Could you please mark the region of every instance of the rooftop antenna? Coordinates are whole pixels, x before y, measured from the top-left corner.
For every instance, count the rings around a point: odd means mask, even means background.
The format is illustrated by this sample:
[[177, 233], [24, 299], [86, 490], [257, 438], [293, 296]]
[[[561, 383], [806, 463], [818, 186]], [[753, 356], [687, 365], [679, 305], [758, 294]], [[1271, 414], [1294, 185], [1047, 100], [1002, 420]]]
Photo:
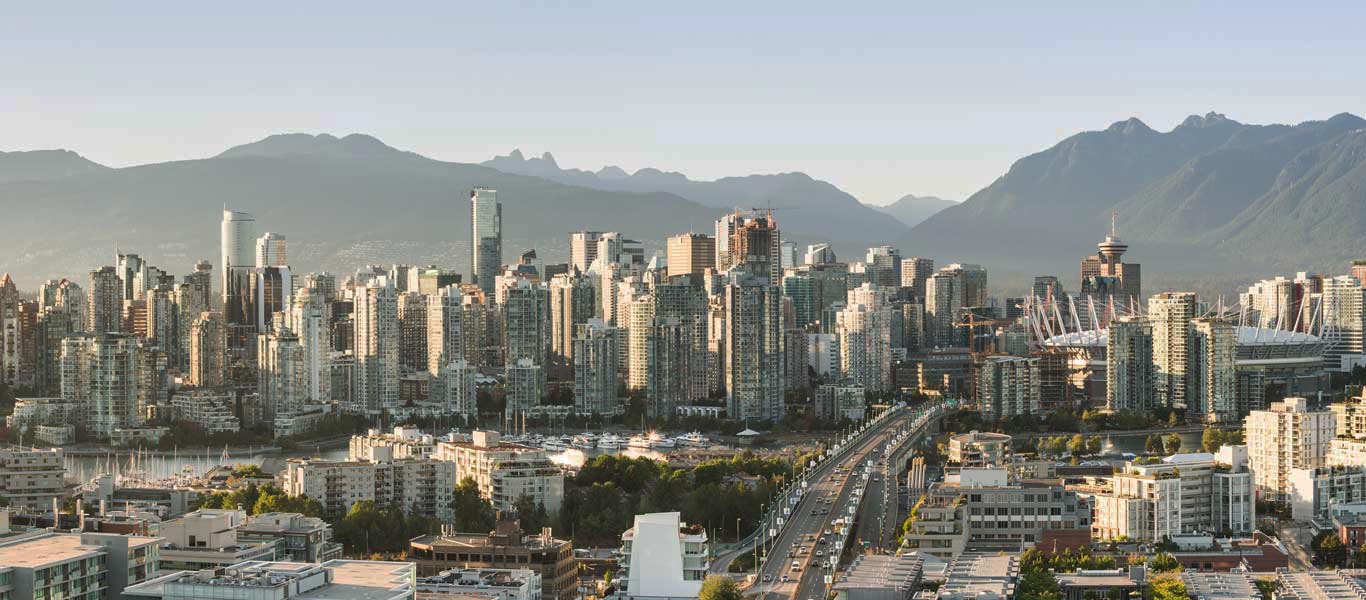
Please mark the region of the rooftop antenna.
[[1117, 211], [1112, 211], [1111, 218], [1111, 238], [1117, 237]]

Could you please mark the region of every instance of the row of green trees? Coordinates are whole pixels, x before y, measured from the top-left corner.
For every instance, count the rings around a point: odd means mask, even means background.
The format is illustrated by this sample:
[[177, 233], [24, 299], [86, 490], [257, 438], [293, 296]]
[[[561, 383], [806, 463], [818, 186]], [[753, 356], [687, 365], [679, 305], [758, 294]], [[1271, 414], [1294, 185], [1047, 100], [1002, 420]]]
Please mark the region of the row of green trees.
[[1075, 434], [1070, 437], [1066, 436], [1051, 436], [1041, 437], [1036, 440], [1036, 450], [1040, 456], [1051, 457], [1062, 457], [1065, 453], [1075, 457], [1079, 456], [1096, 455], [1101, 452], [1103, 445], [1103, 439], [1099, 436], [1083, 436], [1079, 434]]
[[254, 515], [275, 512], [292, 512], [314, 517], [323, 517], [322, 507], [317, 500], [303, 496], [291, 496], [273, 485], [258, 486], [253, 483], [230, 492], [218, 492], [201, 496], [199, 507], [215, 509], [235, 509], [239, 507], [250, 515]]
[[1182, 440], [1180, 435], [1175, 433], [1165, 435], [1157, 434], [1151, 434], [1146, 438], [1144, 447], [1146, 452], [1150, 454], [1173, 454], [1180, 451], [1182, 444]]
[[[595, 457], [586, 463], [576, 476], [567, 479], [564, 501], [559, 515], [560, 531], [572, 536], [577, 544], [616, 544], [622, 531], [631, 528], [634, 514], [667, 511], [680, 511], [685, 522], [706, 527], [718, 538], [733, 539], [737, 534], [742, 537], [754, 528], [761, 519], [765, 504], [772, 501], [792, 471], [809, 460], [810, 456], [794, 456], [789, 459], [762, 459], [747, 453], [730, 458], [706, 461], [690, 469], [679, 469], [651, 459], [606, 455]], [[750, 476], [758, 479], [732, 479], [732, 476]]]
[[1244, 430], [1240, 428], [1239, 429], [1227, 430], [1211, 427], [1206, 427], [1202, 435], [1201, 446], [1204, 451], [1209, 452], [1216, 452], [1218, 448], [1224, 445], [1240, 445], [1244, 443]]

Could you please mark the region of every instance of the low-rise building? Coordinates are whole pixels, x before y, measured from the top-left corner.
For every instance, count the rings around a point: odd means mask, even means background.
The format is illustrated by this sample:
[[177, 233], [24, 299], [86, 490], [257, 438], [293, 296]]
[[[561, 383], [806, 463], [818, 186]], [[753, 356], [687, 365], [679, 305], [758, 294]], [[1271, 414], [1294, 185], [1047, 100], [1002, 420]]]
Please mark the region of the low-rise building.
[[227, 394], [211, 392], [206, 390], [193, 390], [175, 394], [171, 398], [171, 404], [176, 418], [196, 424], [208, 434], [240, 432], [241, 424], [235, 413], [233, 398]]
[[1288, 500], [1291, 508], [1292, 518], [1298, 521], [1308, 521], [1313, 519], [1327, 517], [1330, 506], [1334, 504], [1346, 504], [1366, 501], [1366, 467], [1362, 466], [1352, 467], [1321, 467], [1306, 469], [1292, 469], [1289, 478]]
[[275, 541], [249, 542], [238, 540], [238, 528], [246, 521], [246, 511], [230, 509], [201, 509], [177, 519], [165, 522], [160, 526], [159, 535], [163, 539], [160, 551], [161, 568], [165, 570], [196, 570], [221, 568], [249, 561], [271, 561], [277, 559]]
[[543, 449], [501, 441], [500, 433], [493, 431], [475, 430], [471, 441], [443, 441], [438, 444], [435, 456], [437, 460], [454, 463], [456, 482], [469, 477], [475, 481], [483, 497], [491, 501], [496, 510], [512, 511], [521, 496], [529, 496], [534, 503], [544, 506], [547, 512], [556, 514], [561, 508], [564, 492], [564, 477], [562, 469], [552, 461]]
[[49, 531], [0, 540], [0, 569], [8, 569], [14, 599], [118, 598], [117, 594], [127, 587], [147, 580], [158, 571], [158, 548], [159, 538], [98, 533], [68, 534]]
[[259, 514], [248, 518], [238, 530], [238, 539], [244, 542], [259, 542], [276, 541], [276, 559], [297, 562], [319, 563], [341, 558], [343, 551], [342, 545], [332, 541], [332, 528], [327, 522], [320, 518], [294, 513], [273, 512]]
[[696, 598], [710, 566], [708, 539], [705, 530], [699, 527], [689, 527], [682, 523], [678, 512], [636, 515], [633, 527], [622, 534], [619, 561], [618, 577], [626, 581], [625, 596], [633, 598]]
[[510, 569], [472, 568], [445, 571], [436, 575], [419, 578], [417, 582], [417, 596], [423, 600], [540, 600], [542, 596], [542, 579], [538, 572], [528, 568]]
[[226, 568], [202, 571], [178, 571], [126, 588], [122, 594], [126, 600], [273, 600], [295, 598], [313, 600], [413, 600], [416, 596], [416, 581], [414, 565], [405, 562], [334, 560], [322, 564], [310, 563], [257, 561], [240, 563]]
[[1010, 463], [1012, 438], [1008, 435], [998, 433], [973, 431], [968, 433], [951, 436], [948, 445], [948, 462], [967, 468], [1000, 467]]
[[12, 413], [5, 418], [8, 428], [23, 431], [41, 425], [74, 425], [84, 422], [84, 403], [68, 400], [58, 397], [43, 397], [39, 398], [20, 398], [15, 401]]
[[1244, 600], [1261, 596], [1251, 576], [1245, 572], [1208, 572], [1186, 571], [1181, 574], [1182, 581], [1186, 584], [1187, 595], [1192, 598], [1198, 598], [1202, 600]]
[[418, 575], [422, 577], [434, 576], [446, 571], [469, 568], [532, 569], [540, 575], [542, 580], [542, 596], [544, 600], [573, 600], [577, 595], [577, 563], [571, 542], [555, 538], [548, 527], [535, 535], [525, 535], [516, 520], [507, 513], [500, 513], [495, 530], [489, 533], [464, 533], [448, 532], [441, 535], [421, 536], [410, 541], [409, 559], [416, 564]]
[[64, 451], [60, 449], [28, 449], [16, 447], [0, 448], [0, 496], [8, 500], [11, 506], [39, 510], [51, 510], [54, 500], [67, 496], [68, 488], [64, 481], [65, 474]]
[[904, 545], [912, 550], [947, 560], [966, 551], [1019, 552], [1049, 539], [1067, 540], [1075, 537], [1059, 533], [1076, 532], [1079, 539], [1090, 530], [1090, 509], [1075, 492], [1065, 489], [1060, 480], [1008, 480], [1006, 469], [962, 469], [958, 475], [950, 475], [945, 481], [933, 484], [913, 509], [910, 527], [904, 537]]
[[838, 577], [832, 587], [836, 600], [902, 600], [911, 597], [919, 587], [921, 581], [924, 561], [922, 557], [910, 554], [897, 556], [860, 554]]
[[1014, 597], [1019, 580], [1020, 567], [1018, 557], [993, 553], [965, 553], [954, 558], [947, 566], [945, 580], [938, 590], [937, 600], [1009, 599]]
[[1277, 570], [1277, 590], [1275, 596], [1276, 600], [1366, 600], [1366, 588], [1346, 571], [1331, 570], [1292, 571], [1288, 569]]
[[374, 448], [386, 448], [391, 450], [389, 455], [396, 459], [411, 458], [432, 458], [436, 447], [436, 439], [431, 435], [422, 433], [418, 428], [398, 426], [389, 434], [382, 433], [377, 429], [371, 429], [364, 435], [354, 435], [349, 442], [349, 460], [375, 460]]
[[455, 465], [446, 461], [426, 459], [389, 459], [386, 448], [375, 448], [377, 461], [338, 461], [298, 458], [288, 460], [282, 478], [283, 489], [287, 494], [308, 496], [318, 501], [327, 515], [344, 515], [356, 501], [371, 500], [381, 507], [394, 506], [447, 520], [452, 518], [450, 505], [457, 480]]
[[855, 421], [862, 420], [866, 414], [865, 387], [850, 380], [839, 382], [822, 384], [815, 389], [813, 401], [815, 414], [818, 419], [833, 420], [846, 419]]
[[75, 442], [76, 434], [75, 426], [69, 425], [37, 425], [33, 430], [35, 438], [40, 442], [54, 446], [64, 446]]
[[1129, 540], [1153, 542], [1187, 533], [1222, 533], [1249, 534], [1255, 526], [1255, 498], [1251, 475], [1245, 468], [1217, 463], [1214, 454], [1192, 453], [1169, 456], [1155, 464], [1128, 463], [1124, 469], [1108, 479], [1109, 489], [1092, 496], [1095, 517], [1092, 524], [1092, 536], [1102, 540]]
[[1056, 577], [1063, 600], [1090, 600], [1100, 598], [1111, 600], [1122, 600], [1140, 589], [1144, 580], [1144, 568], [1139, 566], [1126, 569], [1084, 570], [1068, 573], [1057, 573]]

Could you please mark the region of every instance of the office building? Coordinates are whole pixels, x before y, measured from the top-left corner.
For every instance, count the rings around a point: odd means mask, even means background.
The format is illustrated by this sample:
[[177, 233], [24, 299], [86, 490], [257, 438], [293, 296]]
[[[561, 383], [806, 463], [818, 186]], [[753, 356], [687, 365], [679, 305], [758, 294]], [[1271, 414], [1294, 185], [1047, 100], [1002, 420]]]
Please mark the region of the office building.
[[923, 306], [927, 299], [927, 287], [928, 279], [934, 274], [935, 270], [933, 259], [918, 257], [911, 257], [901, 260], [901, 274], [900, 287], [908, 289], [909, 299], [918, 300]]
[[1126, 263], [1121, 259], [1129, 246], [1118, 238], [1113, 221], [1111, 232], [1098, 246], [1098, 253], [1083, 259], [1080, 264], [1081, 296], [1083, 306], [1078, 308], [1078, 313], [1089, 316], [1094, 311], [1102, 323], [1086, 324], [1093, 327], [1104, 327], [1114, 315], [1136, 313], [1136, 309], [1142, 298], [1141, 267], [1136, 263]]
[[484, 498], [490, 501], [496, 510], [513, 511], [518, 500], [524, 496], [531, 498], [534, 504], [544, 506], [547, 512], [553, 514], [560, 510], [564, 493], [564, 473], [542, 449], [502, 441], [498, 432], [475, 429], [471, 442], [445, 441], [438, 443], [435, 458], [455, 464], [455, 481], [463, 481], [467, 476], [474, 480]]
[[472, 283], [476, 284], [486, 295], [493, 295], [495, 282], [502, 269], [502, 207], [497, 198], [497, 191], [489, 188], [477, 187], [470, 191], [471, 211]]
[[[222, 309], [225, 326], [227, 361], [229, 373], [245, 373], [254, 359], [253, 352], [256, 348], [255, 336], [261, 331], [259, 324], [261, 304], [255, 301], [252, 286], [256, 277], [255, 244], [257, 238], [255, 219], [250, 214], [224, 209], [221, 225]], [[267, 286], [257, 284], [258, 289], [264, 297]]]
[[962, 469], [959, 475], [931, 485], [917, 509], [918, 519], [913, 522], [904, 539], [908, 549], [947, 560], [972, 551], [1017, 553], [1041, 543], [1046, 536], [1090, 530], [1090, 509], [1074, 492], [1064, 489], [1060, 482], [1047, 480], [1008, 480], [1005, 468]]
[[574, 396], [576, 413], [587, 415], [619, 415], [624, 409], [618, 397], [617, 372], [620, 329], [608, 326], [603, 320], [594, 318], [578, 326], [573, 340]]
[[384, 276], [353, 289], [354, 306], [353, 321], [353, 351], [354, 361], [351, 409], [373, 415], [399, 405], [398, 390], [400, 332], [397, 311], [397, 293]]
[[716, 268], [716, 238], [704, 234], [692, 233], [687, 233], [668, 238], [666, 247], [667, 259], [667, 275], [670, 277], [693, 274], [699, 275], [704, 274], [707, 270]]
[[271, 232], [267, 232], [256, 240], [255, 253], [255, 267], [280, 267], [289, 265], [286, 249], [286, 236]]
[[575, 270], [581, 273], [586, 273], [597, 257], [598, 241], [602, 238], [603, 232], [595, 231], [579, 231], [570, 233], [570, 259], [569, 264], [571, 272]]
[[448, 533], [418, 537], [410, 541], [408, 559], [416, 564], [419, 577], [430, 577], [456, 569], [483, 568], [510, 569], [531, 569], [540, 575], [542, 583], [541, 597], [545, 600], [574, 600], [578, 595], [578, 564], [570, 541], [554, 538], [548, 528], [533, 535], [524, 534], [514, 516], [503, 512], [493, 532], [465, 533]]
[[696, 598], [710, 567], [710, 550], [705, 530], [699, 526], [690, 527], [682, 523], [679, 512], [636, 514], [633, 527], [622, 534], [617, 577], [625, 582], [625, 597], [630, 598]]
[[1106, 375], [1106, 407], [1113, 411], [1126, 410], [1147, 413], [1157, 406], [1154, 390], [1153, 329], [1149, 321], [1140, 317], [1120, 317], [1110, 322], [1108, 329]]
[[1259, 496], [1264, 499], [1281, 501], [1289, 499], [1291, 473], [1295, 469], [1312, 469], [1324, 466], [1330, 442], [1335, 436], [1334, 414], [1326, 410], [1310, 410], [1306, 398], [1288, 398], [1263, 410], [1254, 410], [1247, 417], [1245, 427], [1250, 464]]

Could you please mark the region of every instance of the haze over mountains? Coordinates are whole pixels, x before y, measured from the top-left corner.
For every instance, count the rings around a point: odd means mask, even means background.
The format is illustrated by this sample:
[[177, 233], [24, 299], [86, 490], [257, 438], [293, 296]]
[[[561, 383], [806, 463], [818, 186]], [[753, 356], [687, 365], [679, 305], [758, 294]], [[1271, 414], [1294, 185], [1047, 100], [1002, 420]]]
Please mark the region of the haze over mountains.
[[90, 268], [110, 262], [116, 247], [141, 253], [172, 272], [186, 271], [197, 257], [217, 261], [219, 211], [225, 205], [257, 214], [260, 228], [287, 234], [295, 267], [348, 272], [365, 263], [434, 263], [465, 270], [468, 260], [468, 188], [494, 186], [504, 204], [506, 260], [531, 247], [547, 260], [563, 260], [569, 231], [586, 228], [623, 231], [661, 252], [664, 237], [688, 230], [710, 232], [714, 218], [736, 207], [773, 207], [785, 237], [798, 243], [831, 240], [842, 258], [857, 261], [868, 246], [891, 242], [909, 255], [983, 263], [991, 269], [994, 284], [1051, 272], [1073, 285], [1078, 261], [1108, 231], [1111, 211], [1119, 213], [1119, 235], [1131, 245], [1130, 259], [1144, 264], [1150, 290], [1180, 278], [1243, 280], [1296, 270], [1344, 271], [1348, 259], [1366, 256], [1366, 121], [1349, 113], [1296, 125], [1249, 125], [1212, 113], [1188, 118], [1171, 131], [1159, 132], [1134, 118], [1075, 135], [1016, 162], [1005, 175], [961, 203], [909, 196], [888, 207], [867, 206], [833, 185], [801, 173], [750, 175], [699, 182], [679, 173], [646, 168], [633, 173], [609, 166], [595, 172], [561, 168], [549, 154], [528, 158], [517, 151], [476, 165], [439, 161], [393, 148], [368, 135], [274, 135], [207, 158], [111, 169], [67, 151], [0, 152], [0, 209], [7, 233], [0, 241], [0, 271], [12, 271], [29, 290], [43, 277], [72, 276], [83, 279]]

